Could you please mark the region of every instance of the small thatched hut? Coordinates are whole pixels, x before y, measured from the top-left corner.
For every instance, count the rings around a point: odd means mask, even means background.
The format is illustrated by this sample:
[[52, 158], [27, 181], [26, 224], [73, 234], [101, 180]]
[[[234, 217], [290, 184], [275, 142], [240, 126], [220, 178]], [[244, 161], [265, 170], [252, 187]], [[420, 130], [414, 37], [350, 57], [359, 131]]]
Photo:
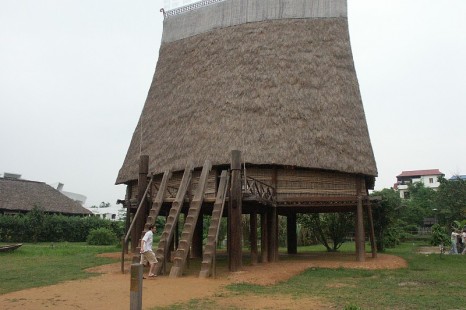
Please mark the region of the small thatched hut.
[[79, 203], [69, 198], [57, 190], [43, 182], [32, 181], [28, 180], [13, 178], [0, 178], [0, 214], [22, 214], [30, 212], [35, 207], [41, 208], [44, 212], [52, 214], [60, 214], [72, 216], [87, 216], [92, 215], [92, 212], [85, 208]]
[[[147, 99], [116, 183], [128, 185], [127, 207], [131, 200], [141, 200], [149, 180], [144, 175], [146, 168], [152, 179], [150, 203], [155, 203], [155, 197], [162, 185], [163, 171], [172, 171], [166, 192], [162, 193], [161, 207], [157, 214], [169, 214], [175, 199], [169, 189], [181, 189], [183, 171], [189, 162], [193, 164], [194, 173], [189, 185], [196, 189], [203, 161], [209, 160], [212, 165], [203, 194], [202, 214], [210, 213], [218, 191], [220, 172], [230, 166], [232, 150], [241, 150], [241, 159], [233, 159], [232, 172], [241, 169], [242, 174], [232, 175], [232, 188], [240, 176], [238, 199], [230, 191], [228, 211], [222, 213], [230, 218], [229, 249], [232, 271], [241, 265], [240, 256], [235, 254], [241, 244], [235, 231], [239, 224], [231, 219], [234, 212], [262, 215], [262, 260], [274, 261], [277, 257], [277, 214], [289, 216], [289, 234], [294, 235], [297, 213], [320, 212], [355, 212], [368, 204], [367, 191], [373, 187], [377, 172], [354, 66], [349, 37], [346, 0], [208, 0], [165, 13], [163, 36], [157, 66]], [[356, 232], [363, 235], [361, 210]], [[146, 219], [150, 206], [146, 206], [140, 217]], [[292, 253], [296, 245], [291, 235], [289, 249]], [[140, 165], [140, 155], [147, 155], [149, 159]], [[133, 206], [130, 213], [134, 214], [143, 201]], [[166, 241], [170, 244], [173, 235], [169, 230]], [[193, 243], [192, 252], [201, 247]], [[363, 260], [362, 248], [357, 259]], [[183, 198], [195, 197], [188, 192]], [[255, 223], [250, 232], [255, 236]]]

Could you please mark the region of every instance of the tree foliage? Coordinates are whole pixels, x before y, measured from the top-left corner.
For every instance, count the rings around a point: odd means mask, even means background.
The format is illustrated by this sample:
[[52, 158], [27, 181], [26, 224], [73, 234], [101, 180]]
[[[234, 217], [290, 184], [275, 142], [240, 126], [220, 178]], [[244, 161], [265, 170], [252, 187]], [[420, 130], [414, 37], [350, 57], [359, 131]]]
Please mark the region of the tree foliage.
[[434, 217], [435, 215], [436, 203], [436, 199], [437, 193], [431, 188], [425, 187], [424, 183], [420, 182], [415, 182], [417, 183], [409, 184], [408, 189], [410, 193], [410, 198], [406, 200], [401, 210], [400, 215], [401, 219], [409, 225], [415, 225], [419, 227], [423, 226], [425, 218]]
[[318, 242], [325, 246], [328, 252], [334, 252], [338, 250], [345, 240], [346, 235], [354, 229], [354, 217], [353, 213], [326, 213], [324, 214], [302, 214], [297, 219], [300, 224], [311, 232]]
[[377, 250], [381, 252], [384, 251], [387, 246], [395, 246], [399, 229], [396, 229], [397, 215], [401, 206], [401, 199], [398, 193], [395, 190], [386, 188], [380, 191], [374, 191], [370, 196], [380, 196], [381, 200], [379, 206], [373, 208], [373, 213], [374, 229], [375, 233]]
[[0, 215], [0, 242], [57, 242], [61, 241], [78, 242], [84, 242], [92, 229], [106, 228], [114, 232], [116, 236], [122, 236], [124, 231], [124, 222], [112, 221], [101, 219], [97, 217], [89, 217], [67, 216], [55, 214], [48, 214], [44, 212], [39, 207], [35, 207], [32, 211], [26, 214], [10, 215]]
[[453, 224], [455, 220], [460, 221], [466, 219], [466, 181], [462, 179], [458, 178], [455, 180], [447, 180], [444, 178], [439, 178], [440, 185], [438, 189], [436, 200], [435, 199], [438, 210], [439, 214], [438, 213], [439, 219], [443, 225], [449, 227]]

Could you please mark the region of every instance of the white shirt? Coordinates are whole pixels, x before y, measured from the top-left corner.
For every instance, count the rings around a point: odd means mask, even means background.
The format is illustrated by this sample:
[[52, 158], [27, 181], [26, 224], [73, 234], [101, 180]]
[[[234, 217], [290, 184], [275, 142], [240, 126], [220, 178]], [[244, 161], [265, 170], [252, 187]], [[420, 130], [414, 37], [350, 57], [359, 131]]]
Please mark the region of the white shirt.
[[153, 234], [152, 230], [150, 230], [146, 232], [142, 240], [144, 241], [144, 247], [142, 250], [143, 252], [152, 251], [153, 235]]

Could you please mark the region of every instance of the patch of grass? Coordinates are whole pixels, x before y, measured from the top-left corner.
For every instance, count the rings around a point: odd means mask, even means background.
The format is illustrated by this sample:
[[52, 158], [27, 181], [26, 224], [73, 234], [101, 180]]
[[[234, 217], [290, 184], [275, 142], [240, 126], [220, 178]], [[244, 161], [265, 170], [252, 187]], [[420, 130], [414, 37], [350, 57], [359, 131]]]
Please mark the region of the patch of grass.
[[162, 308], [158, 308], [158, 307], [152, 309], [160, 309], [179, 310], [183, 310], [202, 309], [206, 310], [213, 309], [218, 309], [218, 307], [215, 303], [215, 302], [209, 299], [193, 299], [185, 303], [179, 303]]
[[418, 243], [405, 243], [394, 249], [390, 249], [386, 253], [400, 256], [406, 259], [409, 265], [407, 269], [389, 270], [326, 269], [312, 268], [286, 282], [269, 287], [241, 284], [230, 285], [228, 289], [246, 294], [260, 294], [264, 295], [287, 294], [298, 297], [322, 297], [342, 308], [355, 305], [363, 309], [420, 309], [425, 308], [448, 309], [460, 309], [466, 304], [466, 274], [466, 256], [458, 256], [423, 255], [415, 253]]
[[114, 252], [119, 250], [114, 246], [90, 246], [84, 243], [65, 243], [53, 243], [23, 244], [23, 246], [12, 252], [4, 253], [0, 253], [0, 294], [3, 294], [28, 288], [36, 287], [54, 284], [68, 280], [82, 279], [94, 275], [83, 270], [88, 268], [109, 263], [115, 262], [115, 259], [96, 257], [97, 254], [107, 252]]
[[[393, 249], [389, 249], [385, 253], [404, 257], [408, 262], [408, 268], [395, 270], [372, 270], [311, 268], [285, 282], [270, 286], [262, 286], [247, 284], [233, 284], [228, 286], [224, 292], [224, 298], [236, 295], [270, 297], [281, 295], [294, 299], [318, 297], [334, 304], [336, 309], [460, 309], [464, 309], [466, 304], [466, 256], [441, 255], [437, 254], [426, 255], [416, 253], [417, 247], [426, 245], [419, 242], [404, 243]], [[178, 304], [164, 309], [216, 309], [220, 307], [211, 299], [193, 300], [187, 303]], [[340, 252], [354, 252], [354, 245], [344, 244]], [[307, 247], [305, 252], [325, 251], [322, 247]], [[300, 247], [300, 253], [305, 251]], [[233, 305], [229, 309], [236, 309]]]

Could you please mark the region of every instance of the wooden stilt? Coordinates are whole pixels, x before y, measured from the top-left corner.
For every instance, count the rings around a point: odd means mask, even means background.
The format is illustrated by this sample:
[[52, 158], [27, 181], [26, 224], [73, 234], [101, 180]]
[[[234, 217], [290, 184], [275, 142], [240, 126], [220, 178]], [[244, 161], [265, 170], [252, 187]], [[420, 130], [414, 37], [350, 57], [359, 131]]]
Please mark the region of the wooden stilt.
[[371, 251], [372, 253], [372, 258], [376, 258], [377, 256], [377, 251], [375, 238], [375, 234], [373, 221], [372, 212], [372, 207], [369, 201], [369, 205], [367, 207], [368, 218], [370, 231]]
[[239, 270], [242, 266], [242, 222], [241, 218], [242, 212], [242, 198], [241, 175], [241, 152], [237, 150], [233, 150], [231, 154], [231, 183], [228, 210], [229, 232], [228, 230], [229, 250], [229, 270], [234, 272]]
[[268, 262], [274, 262], [278, 260], [278, 218], [277, 211], [275, 207], [269, 207], [267, 214], [267, 225], [268, 231], [267, 229], [268, 239]]
[[191, 249], [192, 247], [191, 256], [191, 257], [196, 258], [200, 258], [202, 257], [202, 253], [203, 229], [203, 213], [201, 208], [198, 219], [196, 223], [195, 230], [193, 235], [192, 244]]
[[287, 216], [287, 249], [288, 254], [297, 254], [297, 242], [296, 221], [296, 213], [292, 213]]
[[250, 215], [250, 235], [251, 255], [251, 263], [252, 265], [256, 265], [258, 261], [258, 257], [257, 236], [257, 211], [255, 207], [254, 208]]
[[262, 213], [260, 214], [261, 226], [261, 257], [260, 262], [264, 263], [268, 262], [268, 240], [267, 235], [268, 237], [267, 231], [268, 233], [267, 218], [267, 213]]
[[[130, 202], [132, 191], [132, 186], [133, 185], [129, 184], [126, 189], [126, 195], [125, 199], [126, 209], [125, 230], [125, 234], [127, 233], [130, 226], [131, 214], [131, 202]], [[128, 244], [127, 242], [123, 242], [124, 249], [124, 253], [128, 254]]]
[[365, 236], [364, 229], [363, 214], [362, 197], [358, 195], [357, 214], [357, 241], [356, 239], [357, 247], [357, 261], [361, 262], [365, 261]]
[[[138, 247], [138, 243], [141, 237], [141, 234], [143, 230], [146, 219], [147, 213], [147, 203], [143, 203], [140, 207], [142, 209], [139, 214], [138, 218], [137, 218], [135, 223], [134, 228], [131, 233], [131, 249], [132, 253], [136, 253], [136, 248]], [[138, 188], [138, 199], [140, 200], [143, 196], [147, 186], [147, 179], [149, 164], [149, 155], [140, 155], [139, 167]]]

